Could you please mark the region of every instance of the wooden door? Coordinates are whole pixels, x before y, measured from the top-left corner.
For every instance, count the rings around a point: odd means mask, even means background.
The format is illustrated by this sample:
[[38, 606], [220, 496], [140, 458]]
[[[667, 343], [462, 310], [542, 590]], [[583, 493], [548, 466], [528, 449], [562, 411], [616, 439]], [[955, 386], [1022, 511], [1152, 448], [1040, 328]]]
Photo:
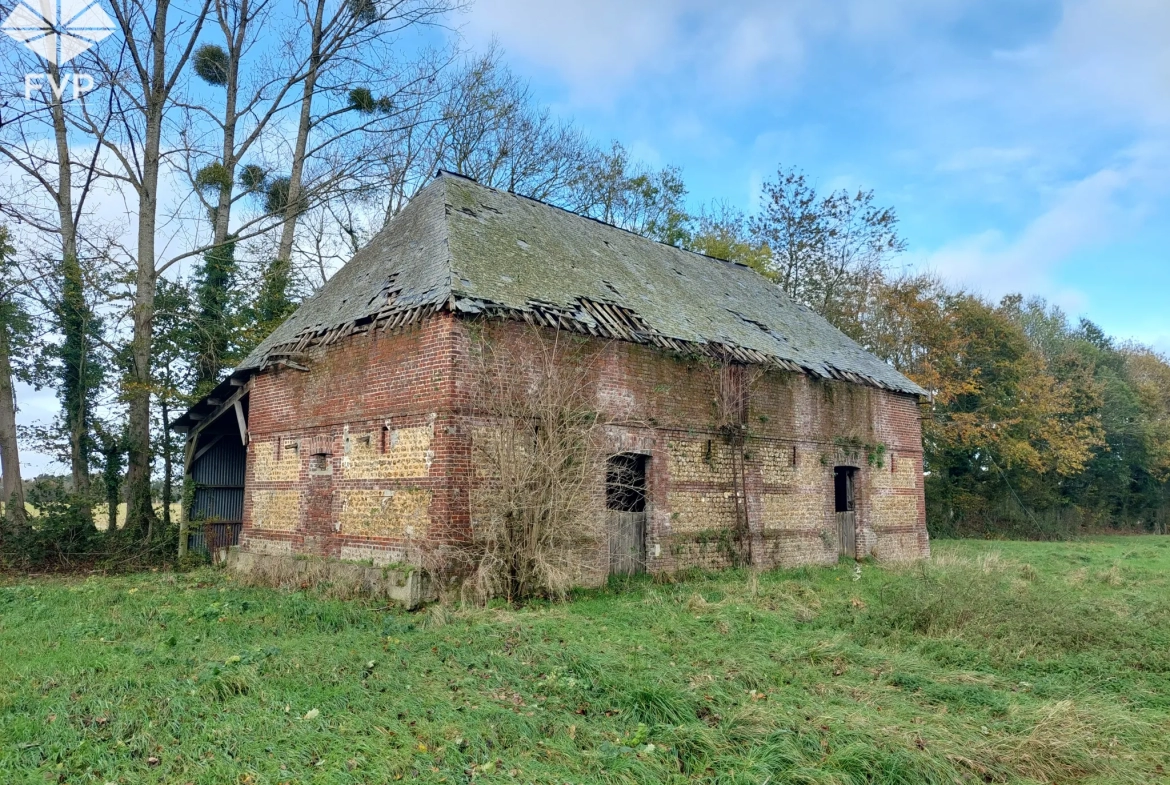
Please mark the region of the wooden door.
[[856, 558], [856, 527], [855, 482], [857, 471], [854, 467], [839, 466], [834, 468], [834, 490], [839, 550], [840, 555]]
[[836, 512], [838, 533], [839, 553], [852, 558], [856, 558], [856, 511]]
[[609, 573], [615, 575], [630, 575], [646, 572], [646, 512], [626, 512], [610, 510], [607, 513], [607, 526], [609, 534]]
[[629, 575], [645, 572], [647, 559], [646, 548], [647, 525], [646, 498], [647, 456], [636, 454], [618, 454], [607, 459], [606, 474], [606, 520], [608, 535], [609, 567], [610, 574]]

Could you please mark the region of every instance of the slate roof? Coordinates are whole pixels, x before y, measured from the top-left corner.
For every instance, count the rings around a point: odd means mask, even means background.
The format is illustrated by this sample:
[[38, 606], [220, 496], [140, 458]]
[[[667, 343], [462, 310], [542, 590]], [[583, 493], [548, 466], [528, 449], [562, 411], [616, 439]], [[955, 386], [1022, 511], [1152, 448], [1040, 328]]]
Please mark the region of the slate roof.
[[445, 307], [461, 314], [499, 315], [574, 329], [581, 332], [798, 370], [822, 377], [844, 379], [914, 395], [926, 395], [925, 391], [748, 267], [669, 246], [529, 198], [489, 188], [457, 175], [441, 173], [315, 294], [240, 364], [235, 373], [253, 372], [315, 343], [328, 343], [354, 331], [400, 324]]

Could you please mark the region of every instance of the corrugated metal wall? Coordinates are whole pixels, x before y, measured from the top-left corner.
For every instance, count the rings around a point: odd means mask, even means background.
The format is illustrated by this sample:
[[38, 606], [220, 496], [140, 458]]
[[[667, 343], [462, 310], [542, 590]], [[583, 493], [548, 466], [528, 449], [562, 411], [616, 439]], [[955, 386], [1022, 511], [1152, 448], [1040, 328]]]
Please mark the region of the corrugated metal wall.
[[190, 517], [193, 522], [206, 521], [242, 522], [246, 452], [239, 440], [231, 435], [225, 435], [193, 463], [190, 472], [196, 487]]
[[200, 488], [196, 487], [191, 516], [192, 521], [210, 521], [217, 520], [227, 522], [238, 522], [242, 520], [244, 493], [243, 488]]
[[235, 487], [243, 487], [244, 482], [246, 458], [245, 449], [237, 435], [229, 434], [218, 440], [191, 468], [192, 478], [197, 485]]
[[188, 549], [192, 551], [209, 552], [205, 527], [209, 525], [212, 529], [212, 542], [219, 548], [238, 545], [242, 523], [228, 523], [226, 524], [207, 524], [203, 527], [188, 533]]

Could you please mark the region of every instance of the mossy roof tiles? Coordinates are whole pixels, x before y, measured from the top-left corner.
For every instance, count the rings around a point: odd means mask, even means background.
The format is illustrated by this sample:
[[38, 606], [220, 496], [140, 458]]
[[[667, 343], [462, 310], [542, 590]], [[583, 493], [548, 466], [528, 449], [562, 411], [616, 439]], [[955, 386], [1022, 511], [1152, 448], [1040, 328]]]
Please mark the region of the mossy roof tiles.
[[544, 309], [565, 314], [581, 324], [596, 327], [590, 302], [632, 313], [640, 327], [624, 337], [643, 342], [733, 348], [823, 377], [844, 378], [920, 396], [925, 391], [751, 269], [656, 242], [618, 228], [526, 197], [492, 189], [455, 175], [441, 174], [415, 197], [387, 226], [246, 358], [236, 372], [261, 368], [278, 348], [295, 344], [303, 336], [370, 321], [377, 315], [423, 307], [452, 308], [459, 313], [524, 314]]

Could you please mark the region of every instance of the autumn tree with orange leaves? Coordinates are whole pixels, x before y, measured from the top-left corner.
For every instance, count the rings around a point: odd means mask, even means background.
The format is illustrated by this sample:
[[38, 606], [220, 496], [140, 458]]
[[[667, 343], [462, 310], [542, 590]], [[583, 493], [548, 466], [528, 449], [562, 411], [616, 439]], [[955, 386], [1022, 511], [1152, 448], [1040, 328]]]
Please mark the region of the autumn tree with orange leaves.
[[1150, 350], [1136, 347], [1118, 349], [1089, 322], [1073, 328], [1061, 312], [1040, 300], [1009, 296], [996, 306], [973, 294], [952, 291], [930, 276], [884, 280], [876, 290], [864, 318], [865, 345], [931, 392], [923, 417], [929, 519], [936, 534], [1015, 534], [1053, 536], [1068, 534], [1072, 525], [1164, 527], [1170, 447], [1170, 363]]
[[780, 168], [775, 179], [764, 184], [759, 212], [749, 217], [719, 204], [693, 218], [687, 248], [748, 265], [931, 392], [922, 405], [928, 523], [933, 535], [1060, 537], [1088, 528], [1166, 531], [1170, 526], [1170, 360], [1147, 347], [1118, 343], [1089, 321], [1071, 322], [1061, 310], [1038, 298], [1009, 295], [996, 304], [976, 294], [952, 288], [932, 276], [896, 274], [894, 262], [905, 247], [894, 208], [881, 206], [871, 190], [823, 192], [800, 170]]

